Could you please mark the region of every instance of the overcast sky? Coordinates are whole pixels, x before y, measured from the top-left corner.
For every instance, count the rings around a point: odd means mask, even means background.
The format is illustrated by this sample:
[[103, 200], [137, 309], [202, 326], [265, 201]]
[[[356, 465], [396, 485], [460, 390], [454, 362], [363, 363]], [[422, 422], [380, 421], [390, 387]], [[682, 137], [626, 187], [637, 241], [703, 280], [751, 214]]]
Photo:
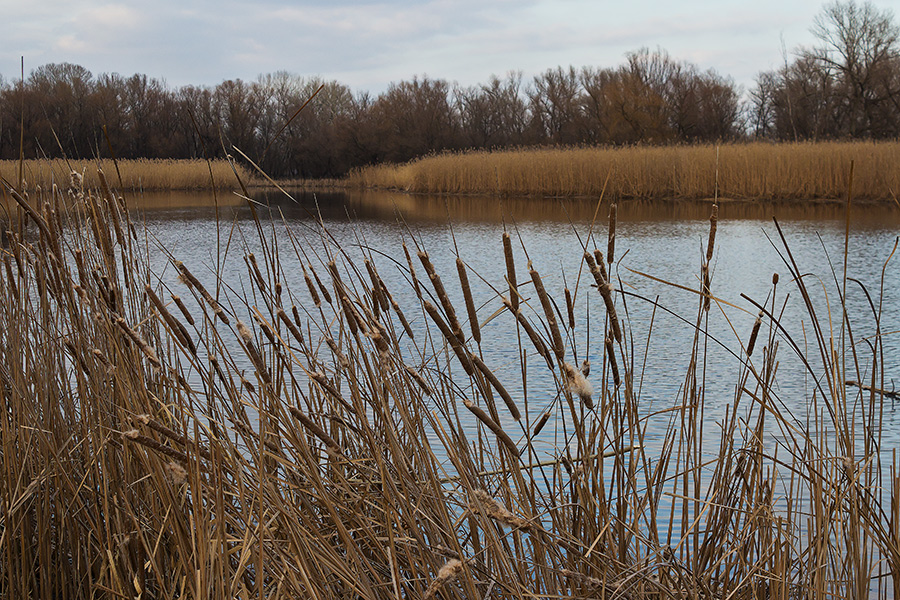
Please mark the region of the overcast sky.
[[[99, 0], [0, 0], [0, 72], [7, 80], [18, 77], [22, 55], [26, 72], [48, 62], [75, 62], [94, 72], [140, 73], [166, 80], [171, 87], [188, 84], [213, 85], [230, 78], [254, 79], [260, 74], [281, 70], [340, 81], [355, 90], [382, 91], [391, 83], [423, 74], [468, 85], [486, 82], [493, 73], [500, 76], [511, 70], [520, 70], [528, 77], [560, 65], [609, 67], [621, 64], [625, 53], [644, 46], [665, 49], [675, 58], [691, 61], [703, 69], [713, 68], [747, 88], [759, 71], [775, 68], [783, 62], [782, 45], [789, 51], [813, 41], [808, 29], [823, 3], [819, 0], [757, 0], [750, 2], [691, 0], [615, 1], [559, 0], [379, 0], [328, 0], [251, 2], [247, 0], [170, 0], [110, 2]], [[892, 4], [875, 0], [880, 9]]]

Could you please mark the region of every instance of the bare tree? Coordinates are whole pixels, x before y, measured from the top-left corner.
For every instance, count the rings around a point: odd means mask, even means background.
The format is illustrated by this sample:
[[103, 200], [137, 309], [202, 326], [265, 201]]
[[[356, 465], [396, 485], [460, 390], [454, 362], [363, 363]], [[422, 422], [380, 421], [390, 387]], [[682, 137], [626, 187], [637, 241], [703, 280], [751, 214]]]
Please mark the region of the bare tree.
[[[845, 2], [837, 1], [827, 4], [816, 18], [811, 30], [819, 41], [819, 45], [803, 51], [802, 56], [813, 60], [835, 80], [842, 96], [844, 120], [842, 133], [849, 136], [884, 137], [897, 135], [896, 109], [900, 103], [900, 84], [896, 75], [900, 62], [900, 29], [893, 19], [893, 13], [888, 10], [880, 10], [869, 2], [858, 4], [853, 0]], [[885, 105], [895, 108], [886, 112]]]

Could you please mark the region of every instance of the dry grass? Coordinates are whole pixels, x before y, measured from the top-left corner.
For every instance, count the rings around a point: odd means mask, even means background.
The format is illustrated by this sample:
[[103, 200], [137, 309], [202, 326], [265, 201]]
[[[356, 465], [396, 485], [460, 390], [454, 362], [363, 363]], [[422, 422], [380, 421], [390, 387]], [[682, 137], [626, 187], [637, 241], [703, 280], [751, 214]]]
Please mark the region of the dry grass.
[[[838, 315], [821, 315], [810, 300], [808, 340], [791, 340], [774, 317], [786, 284], [808, 299], [800, 265], [787, 264], [793, 278], [760, 306], [762, 327], [754, 329], [755, 349], [736, 356], [735, 396], [723, 422], [704, 426], [706, 320], [719, 303], [704, 293], [715, 289], [704, 259], [695, 327], [681, 394], [668, 409], [669, 429], [652, 451], [644, 442], [647, 422], [634, 388], [641, 374], [631, 331], [599, 323], [606, 353], [575, 374], [573, 349], [584, 343], [566, 318], [550, 318], [563, 299], [532, 298], [542, 264], [511, 265], [521, 284], [511, 291], [508, 279], [492, 282], [495, 294], [472, 299], [479, 319], [504, 318], [523, 330], [519, 351], [540, 357], [521, 378], [554, 382], [556, 402], [537, 408], [515, 394], [522, 420], [512, 424], [500, 382], [474, 338], [466, 338], [445, 289], [459, 284], [452, 272], [440, 274], [421, 248], [422, 269], [368, 254], [369, 265], [321, 235], [318, 249], [260, 222], [261, 250], [245, 256], [244, 291], [229, 288], [194, 257], [172, 257], [165, 278], [149, 269], [144, 233], [136, 230], [116, 198], [86, 190], [31, 195], [36, 209], [7, 189], [32, 224], [11, 235], [0, 268], [0, 596], [8, 598], [420, 598], [864, 598], [875, 588], [885, 597], [900, 597], [900, 483], [896, 468], [881, 462], [880, 394], [844, 384], [846, 378], [884, 389], [880, 336], [856, 345]], [[778, 400], [778, 348], [796, 345], [820, 360], [807, 362], [813, 386], [808, 416], [787, 414]], [[597, 248], [571, 248], [572, 261], [588, 260], [603, 296], [584, 283], [567, 305], [584, 306], [583, 294], [595, 296], [596, 314], [644, 300], [611, 287]], [[539, 462], [534, 430], [546, 425], [546, 409], [568, 424], [555, 460]], [[402, 267], [408, 285], [388, 287], [378, 270]], [[310, 290], [290, 290], [283, 273], [302, 270]], [[703, 435], [719, 435], [720, 451], [710, 457], [700, 449]], [[878, 358], [867, 372], [862, 354]], [[523, 294], [515, 307], [504, 294]]]
[[853, 160], [857, 166], [855, 198], [887, 201], [900, 193], [900, 142], [828, 142], [783, 144], [760, 143], [693, 146], [558, 149], [533, 149], [447, 154], [423, 158], [404, 165], [371, 166], [354, 172], [350, 179], [353, 186], [399, 189], [419, 193], [481, 193], [506, 195], [599, 196], [608, 177], [605, 198], [669, 198], [702, 199], [715, 197], [718, 165], [719, 197], [739, 199], [820, 200], [841, 198], [845, 195], [848, 182], [847, 165]]
[[[69, 187], [72, 170], [84, 176], [84, 186], [94, 190], [101, 185], [97, 177], [98, 168], [106, 173], [110, 184], [122, 189], [134, 191], [149, 190], [202, 190], [212, 189], [212, 180], [218, 189], [230, 190], [239, 188], [232, 166], [228, 161], [218, 160], [208, 163], [203, 160], [150, 160], [146, 159], [113, 161], [108, 159], [97, 160], [57, 160], [24, 160], [24, 175], [27, 189], [35, 190], [39, 187], [46, 190], [51, 189], [54, 184], [64, 189]], [[20, 165], [18, 161], [0, 161], [0, 175], [9, 182], [18, 187]], [[250, 179], [250, 172], [242, 166], [234, 165], [239, 177], [246, 184]]]

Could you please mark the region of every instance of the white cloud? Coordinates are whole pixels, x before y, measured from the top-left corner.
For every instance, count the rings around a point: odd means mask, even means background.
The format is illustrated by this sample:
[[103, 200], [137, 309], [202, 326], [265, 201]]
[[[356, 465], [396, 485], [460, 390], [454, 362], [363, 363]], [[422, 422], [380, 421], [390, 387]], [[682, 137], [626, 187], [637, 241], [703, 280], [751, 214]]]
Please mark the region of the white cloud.
[[603, 0], [355, 0], [268, 0], [250, 3], [243, 0], [158, 0], [152, 5], [134, 0], [71, 0], [42, 0], [26, 7], [24, 1], [0, 0], [0, 12], [8, 23], [0, 56], [0, 74], [17, 73], [19, 56], [24, 54], [30, 69], [46, 62], [78, 62], [95, 73], [114, 70], [127, 75], [136, 72], [167, 79], [174, 85], [194, 84], [211, 85], [232, 78], [254, 79], [258, 74], [282, 70], [340, 80], [358, 90], [381, 91], [391, 82], [424, 73], [468, 85], [486, 81], [490, 75], [523, 69], [526, 78], [554, 66], [614, 66], [622, 62], [624, 53], [644, 46], [665, 48], [674, 58], [692, 60], [704, 69], [712, 67], [745, 83], [758, 71], [779, 63], [782, 31], [789, 50], [810, 40], [806, 31], [822, 0], [766, 0], [714, 3], [709, 0], [610, 2]]

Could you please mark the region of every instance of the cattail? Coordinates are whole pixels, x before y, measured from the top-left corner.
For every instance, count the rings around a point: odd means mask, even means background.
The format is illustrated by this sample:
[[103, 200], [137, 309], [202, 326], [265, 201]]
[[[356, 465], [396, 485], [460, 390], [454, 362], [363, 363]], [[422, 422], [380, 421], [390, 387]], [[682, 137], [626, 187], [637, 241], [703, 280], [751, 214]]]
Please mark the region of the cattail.
[[604, 281], [608, 281], [609, 279], [607, 272], [605, 260], [603, 254], [599, 249], [594, 249], [594, 256], [597, 265], [602, 276]]
[[171, 297], [185, 318], [188, 323], [193, 326], [195, 323], [194, 319], [181, 299], [178, 295], [172, 294]]
[[542, 414], [534, 425], [532, 433], [532, 437], [538, 436], [548, 421], [553, 412], [549, 409]]
[[268, 340], [271, 345], [276, 345], [277, 339], [274, 331], [267, 321], [261, 318], [258, 314], [254, 313], [253, 316], [254, 320], [262, 331]]
[[760, 311], [754, 323], [748, 343], [747, 348], [747, 355], [748, 359], [751, 356], [755, 346], [762, 321], [762, 318], [764, 314], [763, 311]]
[[473, 499], [469, 504], [469, 510], [474, 513], [478, 513], [483, 514], [496, 521], [506, 526], [528, 530], [533, 526], [526, 520], [513, 514], [501, 503], [492, 497], [485, 491], [481, 489], [477, 489], [472, 492]]
[[607, 278], [605, 270], [603, 267], [602, 254], [598, 254], [599, 261], [595, 263], [595, 257], [585, 250], [584, 257], [585, 261], [588, 265], [591, 272], [595, 279], [597, 286], [606, 306], [610, 324], [617, 342], [621, 342], [622, 337], [618, 318], [612, 296], [612, 287]]
[[414, 290], [418, 298], [422, 298], [422, 292], [420, 288], [419, 283], [416, 276], [412, 259], [408, 249], [405, 243], [403, 243], [402, 247], [407, 260], [408, 267]]
[[461, 259], [457, 257], [456, 262], [461, 286], [463, 293], [473, 338], [478, 345], [481, 341], [481, 334], [476, 311], [465, 266]]
[[229, 324], [229, 320], [220, 304], [216, 301], [197, 279], [181, 261], [175, 261], [175, 265], [186, 283], [198, 291], [203, 298], [212, 309], [215, 315], [225, 324]]
[[464, 369], [470, 377], [474, 375], [474, 369], [467, 352], [463, 347], [461, 342], [444, 321], [435, 306], [426, 300], [423, 303], [423, 307], [438, 327], [453, 350]]
[[611, 265], [614, 260], [614, 255], [616, 235], [617, 217], [617, 204], [613, 202], [610, 206], [609, 217], [608, 243], [607, 252], [607, 262]]
[[441, 303], [448, 320], [452, 332], [461, 342], [465, 339], [458, 321], [453, 304], [450, 300], [443, 285], [440, 277], [436, 272], [434, 266], [426, 252], [422, 251], [417, 253]]
[[337, 389], [327, 377], [323, 373], [312, 371], [308, 373], [309, 378], [318, 384], [331, 396], [336, 400], [345, 408], [352, 413], [354, 410], [351, 404], [345, 400]]
[[580, 370], [585, 377], [587, 377], [590, 375], [591, 367], [591, 363], [589, 359], [585, 358], [582, 363]]
[[155, 293], [149, 284], [145, 286], [145, 292], [157, 311], [162, 317], [169, 327], [176, 339], [192, 354], [196, 355], [196, 348], [186, 328], [170, 313], [161, 300]]
[[211, 460], [211, 454], [207, 449], [194, 442], [186, 436], [179, 433], [164, 425], [147, 414], [135, 415], [134, 420], [152, 429], [163, 436], [176, 442], [184, 446], [196, 448], [198, 454], [207, 460]]
[[519, 410], [508, 392], [496, 376], [484, 363], [481, 358], [473, 353], [470, 353], [470, 357], [473, 363], [500, 395], [514, 419], [519, 422], [521, 415]]
[[73, 190], [80, 191], [83, 189], [83, 175], [73, 170], [70, 173], [70, 186]]
[[607, 336], [605, 340], [605, 344], [607, 356], [613, 376], [614, 384], [617, 388], [620, 384], [620, 376], [615, 355], [615, 351], [612, 338]]
[[121, 227], [116, 200], [108, 184], [105, 174], [102, 169], [98, 169], [98, 176], [100, 183], [112, 220], [118, 243], [123, 249], [126, 244], [126, 238]]
[[430, 583], [423, 596], [423, 600], [430, 600], [435, 597], [442, 587], [450, 583], [459, 577], [463, 570], [463, 565], [461, 561], [457, 559], [450, 559], [442, 566], [434, 580]]
[[500, 426], [497, 422], [492, 419], [485, 411], [468, 399], [464, 399], [464, 404], [468, 410], [474, 414], [485, 426], [495, 434], [502, 444], [506, 446], [509, 451], [515, 456], [519, 456], [519, 451], [512, 439], [509, 436]]
[[530, 260], [528, 264], [529, 273], [543, 308], [551, 334], [554, 351], [558, 360], [562, 361], [564, 357], [564, 348], [553, 305], [545, 289], [539, 274], [533, 267]]
[[372, 341], [381, 357], [385, 359], [390, 356], [390, 347], [386, 338], [386, 333], [379, 325], [371, 328], [370, 332], [368, 336]]
[[414, 338], [414, 335], [410, 325], [406, 319], [404, 314], [400, 308], [398, 303], [391, 296], [390, 300], [392, 307], [394, 311], [397, 315], [407, 335], [412, 339]]
[[342, 453], [339, 444], [330, 436], [316, 423], [300, 410], [293, 406], [289, 406], [288, 409], [292, 416], [298, 420], [307, 430], [322, 441], [330, 454], [338, 455]]
[[710, 218], [710, 226], [707, 250], [706, 259], [707, 264], [711, 261], [713, 255], [717, 229], [718, 215], [718, 205], [713, 203]]
[[[276, 312], [277, 316], [288, 329], [297, 342], [302, 345], [303, 343], [303, 337], [300, 331], [290, 319], [286, 313], [282, 308], [278, 308]], [[291, 306], [294, 311], [296, 307]]]
[[248, 265], [261, 293], [265, 294], [266, 290], [266, 282], [260, 270], [254, 253], [250, 253], [245, 256], [245, 261]]
[[509, 232], [504, 232], [502, 237], [504, 250], [504, 254], [507, 270], [507, 277], [510, 293], [510, 302], [513, 308], [513, 311], [518, 310], [519, 304], [519, 296], [517, 290], [517, 285], [514, 258]]
[[354, 305], [347, 295], [340, 295], [340, 301], [343, 312], [346, 318], [352, 334], [356, 335], [357, 331], [361, 329], [365, 335], [368, 331], [368, 327], [357, 311]]
[[583, 257], [591, 273], [595, 280], [596, 285], [598, 289], [604, 284], [606, 283], [607, 279], [605, 268], [603, 261], [602, 254], [598, 252], [599, 258], [595, 261], [595, 256], [585, 250]]
[[416, 383], [423, 391], [427, 396], [431, 396], [433, 392], [422, 375], [416, 370], [409, 366], [405, 366], [404, 369]]
[[161, 364], [154, 349], [144, 340], [140, 336], [139, 334], [130, 327], [122, 317], [116, 317], [115, 322], [138, 347], [147, 357], [150, 363], [156, 367], [161, 369]]
[[142, 435], [136, 430], [129, 430], [122, 434], [125, 439], [139, 444], [154, 450], [171, 458], [178, 461], [183, 464], [187, 464], [189, 460], [188, 456], [184, 453], [162, 444], [158, 441], [152, 438]]
[[169, 462], [164, 467], [167, 476], [174, 485], [179, 486], [187, 481], [188, 472], [185, 468], [176, 462]]
[[772, 283], [773, 285], [777, 285], [779, 281], [779, 274], [777, 273], [773, 273], [772, 279]]
[[[328, 304], [332, 304], [332, 299], [330, 294], [326, 286], [322, 282], [317, 273], [310, 263], [309, 268], [316, 283], [319, 291], [321, 292], [322, 296]], [[317, 299], [318, 295], [313, 298]]]
[[248, 356], [255, 367], [260, 378], [264, 384], [271, 384], [271, 379], [266, 366], [254, 343], [252, 334], [248, 327], [241, 321], [237, 320], [236, 325], [239, 335], [242, 341]]
[[377, 301], [377, 305], [385, 312], [389, 309], [389, 303], [383, 291], [383, 283], [374, 266], [367, 258], [364, 262], [372, 283], [372, 291], [374, 299]]
[[504, 297], [502, 301], [505, 307], [512, 312], [520, 326], [523, 328], [537, 351], [546, 361], [550, 369], [553, 369], [553, 362], [546, 346], [543, 341], [522, 313], [521, 310], [514, 309], [510, 300]]
[[325, 339], [326, 343], [329, 347], [332, 352], [333, 356], [337, 359], [342, 368], [346, 370], [350, 368], [350, 362], [346, 355], [342, 352], [337, 344], [330, 336], [326, 336]]
[[311, 297], [316, 307], [320, 307], [321, 303], [319, 295], [309, 275], [306, 270], [306, 268], [301, 262], [301, 266], [305, 282], [309, 291]]
[[564, 290], [566, 302], [568, 321], [569, 329], [574, 330], [575, 325], [574, 302], [570, 291], [567, 286]]
[[603, 282], [599, 289], [601, 296], [603, 299], [607, 309], [607, 313], [613, 333], [617, 342], [621, 342], [622, 337], [619, 320], [612, 296], [612, 288], [611, 284], [607, 282]]
[[562, 569], [560, 572], [564, 577], [592, 587], [604, 587], [604, 582], [600, 579], [566, 569]]
[[563, 368], [566, 380], [567, 389], [572, 393], [579, 397], [588, 409], [593, 409], [594, 405], [592, 400], [593, 388], [592, 384], [587, 380], [580, 370], [576, 369], [569, 363], [565, 361]]

